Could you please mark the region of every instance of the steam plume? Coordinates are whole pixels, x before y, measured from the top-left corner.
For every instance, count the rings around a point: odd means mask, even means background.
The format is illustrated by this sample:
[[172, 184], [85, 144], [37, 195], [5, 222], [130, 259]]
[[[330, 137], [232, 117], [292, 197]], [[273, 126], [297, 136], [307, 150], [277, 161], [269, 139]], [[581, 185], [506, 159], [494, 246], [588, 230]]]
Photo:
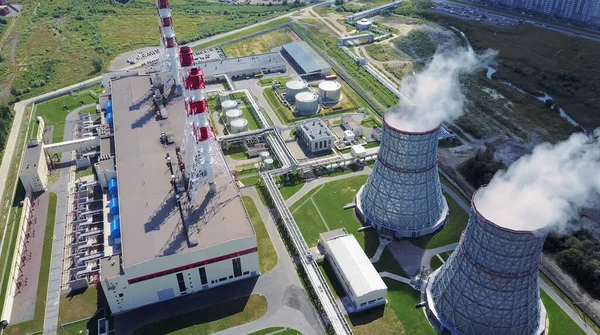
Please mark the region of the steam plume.
[[475, 203], [479, 212], [489, 220], [501, 226], [516, 230], [534, 230], [549, 226], [563, 233], [567, 227], [568, 221], [576, 215], [581, 207], [588, 206], [594, 196], [600, 194], [600, 130], [596, 130], [595, 134], [591, 137], [580, 133], [572, 135], [568, 140], [555, 145], [545, 143], [537, 146], [530, 155], [524, 156], [511, 165], [507, 171], [501, 171], [496, 174], [488, 186], [480, 190], [475, 197]]
[[402, 92], [413, 102], [404, 101], [398, 106], [392, 109], [386, 117], [386, 121], [394, 127], [405, 131], [416, 132], [426, 131], [436, 128], [440, 123], [445, 121], [450, 122], [459, 117], [463, 112], [465, 98], [461, 91], [459, 80], [459, 74], [469, 73], [489, 65], [497, 53], [489, 50], [481, 55], [477, 54], [470, 48], [449, 52], [435, 54], [432, 60], [423, 71], [414, 76], [403, 78], [401, 85]]

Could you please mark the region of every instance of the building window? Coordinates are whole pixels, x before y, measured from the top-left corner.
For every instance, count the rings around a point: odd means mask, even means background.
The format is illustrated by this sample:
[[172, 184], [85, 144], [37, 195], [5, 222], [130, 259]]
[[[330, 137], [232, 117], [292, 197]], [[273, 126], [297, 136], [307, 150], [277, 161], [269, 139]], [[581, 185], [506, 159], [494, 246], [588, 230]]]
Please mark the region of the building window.
[[207, 280], [206, 271], [204, 267], [200, 267], [202, 268], [199, 268], [199, 272], [201, 281], [202, 286], [203, 285], [207, 284]]
[[227, 280], [227, 277], [222, 277], [224, 278], [220, 278], [219, 281], [220, 282]]
[[367, 303], [372, 304], [376, 301], [376, 300], [372, 300]]
[[361, 303], [360, 305], [361, 307], [366, 305], [366, 303]]
[[124, 296], [123, 293], [119, 293], [119, 297], [123, 298], [122, 297]]
[[233, 272], [235, 277], [238, 277], [242, 275], [241, 263], [241, 259], [238, 257], [239, 258], [235, 258], [232, 260], [233, 268]]
[[179, 289], [180, 293], [184, 293], [186, 290], [185, 282], [182, 273], [177, 273], [177, 275], [176, 275], [179, 287]]

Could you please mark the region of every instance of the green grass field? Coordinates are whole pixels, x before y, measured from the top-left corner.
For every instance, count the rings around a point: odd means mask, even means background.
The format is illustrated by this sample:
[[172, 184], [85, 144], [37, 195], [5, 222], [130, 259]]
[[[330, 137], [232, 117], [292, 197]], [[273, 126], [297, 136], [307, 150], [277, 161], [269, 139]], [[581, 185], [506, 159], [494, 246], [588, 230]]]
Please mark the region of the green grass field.
[[263, 316], [267, 310], [267, 302], [264, 296], [256, 295], [251, 295], [251, 296], [238, 299], [218, 305], [198, 310], [152, 323], [144, 326], [136, 330], [133, 334], [149, 334], [206, 335], [237, 326], [256, 320]]
[[259, 80], [258, 83], [261, 86], [270, 86], [274, 83], [278, 83], [283, 86], [284, 85], [293, 78], [286, 76], [277, 76], [279, 77], [274, 77], [264, 78]]
[[[37, 2], [33, 0], [24, 0], [20, 2], [24, 6], [12, 31], [18, 32], [19, 41], [14, 64], [6, 72], [17, 76], [14, 82], [15, 94], [22, 98], [28, 97], [69, 85], [100, 74], [104, 70], [108, 69], [110, 61], [116, 56], [124, 52], [147, 46], [159, 45], [159, 32], [154, 2], [146, 0], [133, 1], [117, 5], [101, 0], [58, 0]], [[269, 6], [244, 5], [232, 6], [223, 3], [199, 1], [195, 2], [181, 1], [176, 0], [171, 3], [178, 41], [181, 44], [251, 25], [284, 14], [294, 6], [277, 5]], [[102, 69], [97, 69], [91, 64], [94, 57], [103, 60]], [[253, 31], [239, 33], [224, 39], [229, 40]], [[269, 23], [258, 30], [264, 29], [284, 22]]]
[[44, 236], [42, 252], [42, 258], [38, 282], [35, 304], [34, 319], [9, 326], [4, 332], [9, 335], [18, 334], [27, 334], [37, 332], [42, 330], [43, 326], [48, 284], [51, 258], [52, 254], [52, 243], [54, 235], [54, 228], [56, 215], [57, 195], [50, 192], [49, 197], [48, 211]]
[[253, 200], [251, 197], [244, 196], [242, 199], [256, 234], [258, 249], [259, 264], [261, 273], [265, 273], [273, 269], [276, 265], [278, 261], [278, 256], [273, 246], [271, 239], [263, 221]]
[[252, 107], [243, 107], [239, 109], [242, 111], [242, 117], [248, 121], [248, 128], [251, 132], [251, 130], [256, 130], [261, 128], [256, 119], [250, 111], [251, 110], [248, 109]]
[[540, 291], [540, 296], [543, 303], [546, 309], [549, 321], [549, 326], [548, 335], [571, 335], [586, 334], [544, 291]]
[[36, 136], [38, 127], [37, 116], [41, 116], [44, 120], [47, 127], [54, 126], [52, 139], [53, 143], [60, 142], [63, 140], [64, 134], [65, 121], [68, 114], [75, 109], [87, 104], [94, 104], [98, 99], [93, 95], [89, 93], [84, 94], [76, 95], [67, 95], [41, 103], [36, 105], [33, 118], [32, 119], [33, 125], [31, 135], [32, 138]]
[[4, 271], [5, 271], [2, 279], [3, 287], [0, 293], [0, 301], [2, 304], [0, 307], [0, 312], [2, 312], [3, 305], [4, 300], [6, 296], [6, 288], [8, 284], [11, 269], [10, 268], [10, 263], [11, 265], [15, 249], [15, 244], [17, 240], [18, 232], [18, 228], [20, 221], [22, 211], [22, 207], [16, 207], [15, 205], [12, 209], [8, 224], [6, 227], [7, 231], [7, 235], [10, 234], [7, 239], [2, 248], [2, 256], [0, 264], [4, 267], [5, 265]]
[[271, 52], [273, 48], [281, 46], [292, 41], [292, 34], [289, 29], [286, 29], [274, 31], [250, 38], [222, 47], [223, 50], [227, 57], [231, 58], [247, 56]]
[[76, 179], [88, 176], [93, 175], [93, 167], [91, 166], [85, 169], [79, 170], [76, 172], [76, 176], [75, 179]]
[[423, 237], [419, 239], [410, 241], [415, 245], [425, 249], [432, 249], [444, 246], [453, 243], [458, 242], [463, 231], [466, 227], [470, 215], [461, 208], [450, 196], [445, 195], [450, 211], [450, 217], [448, 222], [444, 228], [433, 235]]
[[96, 286], [90, 286], [84, 291], [73, 294], [67, 294], [61, 295], [59, 309], [59, 324], [64, 324], [92, 317], [97, 312], [98, 304], [98, 291]]
[[394, 40], [396, 47], [405, 53], [414, 58], [418, 58], [431, 57], [436, 51], [436, 46], [433, 42], [431, 38], [428, 34], [421, 30], [413, 29], [406, 36], [400, 37]]
[[287, 200], [288, 199], [300, 190], [305, 184], [306, 183], [302, 180], [293, 183], [287, 184], [282, 185], [279, 189], [280, 192], [283, 198], [283, 199]]

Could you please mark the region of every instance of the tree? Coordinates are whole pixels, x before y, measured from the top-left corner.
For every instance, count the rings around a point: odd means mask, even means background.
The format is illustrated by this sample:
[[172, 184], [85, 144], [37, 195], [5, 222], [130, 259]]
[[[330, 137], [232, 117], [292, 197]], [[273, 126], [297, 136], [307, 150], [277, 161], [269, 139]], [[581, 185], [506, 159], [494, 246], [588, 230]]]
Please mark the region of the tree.
[[336, 6], [340, 6], [344, 4], [344, 0], [335, 0], [335, 4]]
[[94, 68], [94, 73], [100, 72], [102, 70], [103, 66], [103, 62], [102, 58], [98, 57], [96, 57], [92, 59], [92, 64]]
[[460, 169], [462, 173], [470, 184], [477, 188], [483, 185], [488, 184], [497, 171], [505, 167], [503, 163], [499, 162], [494, 159], [494, 151], [491, 146], [487, 146], [485, 151], [480, 150], [479, 149], [475, 156], [465, 162]]
[[557, 257], [557, 260], [561, 267], [565, 269], [573, 275], [577, 275], [581, 268], [582, 268], [582, 264], [584, 260], [584, 256], [582, 252], [576, 249], [571, 248], [560, 252]]

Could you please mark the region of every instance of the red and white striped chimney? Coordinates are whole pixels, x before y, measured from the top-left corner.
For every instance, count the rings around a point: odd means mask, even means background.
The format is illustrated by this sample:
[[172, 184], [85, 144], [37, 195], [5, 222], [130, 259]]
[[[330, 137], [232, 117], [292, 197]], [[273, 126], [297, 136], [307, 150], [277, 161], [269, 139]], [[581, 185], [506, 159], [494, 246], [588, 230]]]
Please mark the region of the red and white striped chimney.
[[[215, 189], [215, 181], [213, 169], [211, 163], [210, 143], [215, 140], [213, 128], [210, 122], [208, 104], [202, 70], [194, 67], [187, 72], [185, 79], [185, 100], [188, 123], [192, 126], [194, 135], [196, 142], [196, 150], [199, 151], [202, 158], [202, 165], [207, 177], [211, 190]], [[188, 55], [192, 53], [190, 48], [182, 49], [180, 56], [183, 64], [188, 64], [189, 60]], [[191, 61], [193, 66], [193, 55]]]
[[179, 73], [179, 67], [180, 69], [177, 45], [171, 14], [168, 0], [157, 0], [157, 4], [161, 33], [161, 42], [166, 51], [170, 69], [179, 95], [182, 91], [182, 82]]

